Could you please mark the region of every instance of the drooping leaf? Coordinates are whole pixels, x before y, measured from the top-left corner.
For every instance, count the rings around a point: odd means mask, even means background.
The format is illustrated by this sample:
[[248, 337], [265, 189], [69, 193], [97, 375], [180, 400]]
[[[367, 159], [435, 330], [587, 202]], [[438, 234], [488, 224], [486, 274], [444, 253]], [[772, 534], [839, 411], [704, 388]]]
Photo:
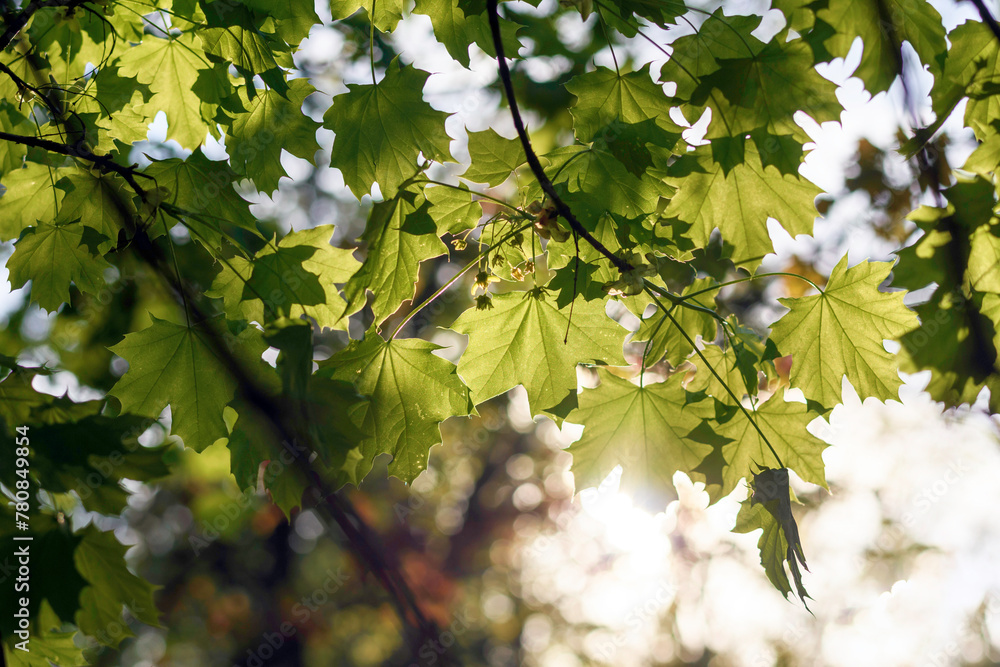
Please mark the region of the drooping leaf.
[[733, 531], [739, 533], [748, 533], [759, 528], [764, 529], [758, 542], [762, 565], [772, 585], [786, 596], [793, 591], [784, 567], [786, 561], [795, 587], [794, 591], [803, 602], [809, 597], [802, 583], [800, 566], [807, 569], [802, 547], [797, 528], [791, 509], [790, 492], [787, 469], [764, 469], [754, 475], [753, 494], [749, 500], [743, 501]]
[[783, 355], [792, 354], [791, 385], [801, 389], [808, 398], [830, 408], [840, 402], [842, 377], [846, 376], [861, 397], [872, 396], [882, 400], [895, 398], [901, 382], [891, 355], [884, 347], [883, 341], [901, 336], [917, 325], [916, 315], [903, 304], [903, 292], [881, 293], [878, 288], [892, 270], [892, 264], [866, 261], [848, 269], [846, 255], [832, 271], [827, 286], [821, 294], [793, 299], [785, 298], [779, 301], [791, 310], [772, 325], [772, 339]]
[[[469, 48], [474, 44], [492, 57], [496, 56], [488, 21], [485, 15], [478, 14], [466, 15], [461, 6], [460, 0], [418, 0], [414, 9], [414, 13], [427, 15], [431, 19], [436, 39], [445, 45], [451, 57], [466, 67], [470, 67]], [[501, 23], [501, 33], [506, 53], [516, 53], [520, 46], [516, 37], [517, 25], [508, 20]]]
[[520, 384], [527, 391], [530, 408], [535, 412], [555, 406], [577, 387], [576, 368], [577, 363], [603, 362], [613, 365], [623, 365], [622, 350], [624, 330], [606, 315], [603, 302], [578, 300], [575, 304], [571, 321], [569, 315], [570, 306], [559, 308], [543, 295], [527, 292], [514, 292], [493, 297], [493, 308], [485, 310], [468, 309], [450, 327], [460, 333], [469, 335], [469, 344], [458, 365], [459, 373], [468, 385], [477, 404], [502, 393]]
[[[370, 15], [370, 19], [377, 29], [383, 32], [392, 32], [402, 17], [404, 4], [403, 0], [383, 0], [374, 4], [374, 15]], [[373, 6], [370, 0], [330, 0], [330, 7], [333, 20], [342, 20], [348, 18], [358, 10], [363, 8], [367, 13]]]

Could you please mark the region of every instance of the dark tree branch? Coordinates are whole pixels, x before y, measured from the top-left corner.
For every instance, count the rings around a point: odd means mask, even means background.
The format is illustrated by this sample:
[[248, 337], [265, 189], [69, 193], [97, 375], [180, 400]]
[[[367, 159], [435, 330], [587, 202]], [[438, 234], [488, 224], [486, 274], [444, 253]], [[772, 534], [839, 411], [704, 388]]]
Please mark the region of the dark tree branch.
[[9, 45], [35, 12], [41, 9], [51, 7], [62, 7], [73, 8], [83, 4], [88, 0], [37, 0], [30, 3], [22, 10], [10, 18], [4, 31], [0, 37], [0, 50], [5, 49]]
[[147, 201], [147, 193], [136, 181], [136, 176], [148, 178], [134, 167], [120, 165], [107, 155], [101, 156], [94, 153], [81, 145], [75, 146], [34, 137], [0, 132], [0, 139], [64, 155], [89, 161], [104, 173], [115, 173], [122, 177], [143, 201]]
[[991, 14], [983, 1], [984, 0], [970, 0], [976, 7], [984, 23], [989, 27], [991, 31], [998, 40], [1000, 40], [1000, 26]]
[[556, 210], [569, 224], [572, 229], [612, 263], [621, 272], [631, 271], [634, 267], [628, 262], [611, 251], [592, 235], [579, 221], [568, 206], [558, 195], [551, 181], [545, 173], [539, 160], [530, 143], [529, 137], [520, 114], [512, 83], [510, 71], [507, 64], [502, 39], [498, 11], [498, 0], [487, 0], [487, 8], [494, 47], [496, 52], [500, 76], [515, 127], [525, 153], [527, 162], [543, 191], [556, 206]]
[[[198, 327], [204, 332], [216, 355], [236, 382], [242, 397], [273, 426], [282, 439], [281, 445], [293, 458], [297, 467], [310, 482], [317, 508], [323, 509], [344, 533], [352, 550], [368, 568], [389, 595], [406, 632], [414, 657], [427, 645], [437, 645], [441, 632], [436, 623], [425, 615], [397, 565], [391, 562], [388, 553], [379, 543], [378, 537], [357, 512], [350, 500], [336, 492], [312, 466], [295, 443], [312, 441], [304, 431], [300, 432], [274, 403], [269, 395], [260, 388], [219, 334], [209, 326], [210, 316], [198, 306], [199, 295], [170, 270], [160, 250], [154, 246], [144, 230], [129, 230], [134, 233], [130, 246], [190, 309], [191, 325]], [[118, 164], [110, 157], [95, 154], [80, 142], [75, 146], [33, 137], [0, 132], [0, 139], [88, 161], [105, 173], [115, 173], [124, 179], [140, 199], [154, 210], [158, 205], [138, 183], [136, 177], [147, 177], [135, 168]], [[59, 1], [33, 3], [21, 13], [21, 28], [31, 13], [44, 6], [73, 6], [82, 4], [79, 0]], [[447, 654], [437, 656], [445, 665], [458, 663], [453, 655]], [[4, 36], [13, 28], [10, 24]]]

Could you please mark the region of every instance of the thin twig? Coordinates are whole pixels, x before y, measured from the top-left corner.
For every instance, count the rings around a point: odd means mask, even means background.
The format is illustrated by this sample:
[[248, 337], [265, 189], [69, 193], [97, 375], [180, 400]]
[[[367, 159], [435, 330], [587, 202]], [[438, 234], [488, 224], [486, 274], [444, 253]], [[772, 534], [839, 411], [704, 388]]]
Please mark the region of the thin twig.
[[499, 72], [514, 124], [526, 156], [530, 168], [543, 191], [555, 205], [558, 212], [568, 223], [573, 230], [606, 258], [623, 273], [635, 269], [630, 263], [612, 252], [591, 234], [579, 221], [568, 206], [558, 195], [551, 181], [545, 173], [536, 154], [533, 149], [522, 119], [514, 92], [510, 72], [506, 60], [499, 20], [497, 0], [488, 0], [487, 5], [493, 42], [497, 57]]

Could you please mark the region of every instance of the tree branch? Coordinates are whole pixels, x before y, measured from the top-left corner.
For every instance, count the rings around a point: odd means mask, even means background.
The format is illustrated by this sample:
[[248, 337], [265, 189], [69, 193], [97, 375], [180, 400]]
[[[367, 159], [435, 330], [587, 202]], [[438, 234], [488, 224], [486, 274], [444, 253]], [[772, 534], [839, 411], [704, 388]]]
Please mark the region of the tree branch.
[[84, 4], [88, 0], [35, 0], [27, 5], [24, 9], [10, 19], [2, 35], [0, 35], [0, 50], [5, 49], [9, 45], [35, 12], [42, 8], [53, 7], [62, 7], [73, 8]]
[[0, 132], [0, 140], [4, 140], [49, 151], [55, 153], [86, 160], [92, 163], [104, 173], [115, 173], [122, 177], [144, 202], [147, 198], [147, 192], [136, 182], [136, 176], [147, 177], [135, 168], [121, 165], [114, 161], [112, 157], [107, 155], [98, 155], [80, 145], [76, 147], [66, 144], [24, 135], [17, 135], [4, 132]]
[[631, 264], [611, 251], [592, 235], [579, 221], [568, 206], [558, 195], [551, 181], [545, 173], [536, 154], [533, 150], [518, 107], [503, 46], [498, 11], [498, 0], [487, 0], [487, 8], [494, 47], [496, 52], [500, 76], [515, 127], [525, 153], [527, 162], [543, 191], [556, 206], [556, 210], [569, 224], [572, 229], [612, 263], [622, 273], [635, 269]]
[[[191, 324], [200, 328], [212, 345], [213, 351], [237, 383], [240, 393], [254, 409], [270, 422], [280, 436], [282, 448], [291, 454], [298, 468], [310, 482], [317, 507], [323, 509], [345, 534], [351, 548], [372, 573], [391, 598], [404, 628], [410, 628], [409, 641], [415, 658], [423, 647], [440, 640], [440, 630], [435, 622], [425, 615], [414, 594], [397, 566], [391, 563], [386, 551], [379, 543], [376, 535], [357, 512], [350, 500], [338, 494], [313, 467], [294, 443], [298, 441], [311, 442], [311, 438], [300, 433], [258, 385], [215, 330], [207, 325], [211, 317], [197, 305], [199, 295], [166, 267], [164, 258], [142, 229], [128, 231], [135, 232], [130, 246], [149, 265], [180, 299], [186, 301], [190, 308]], [[104, 173], [115, 173], [124, 179], [144, 203], [155, 209], [157, 204], [136, 180], [136, 176], [150, 178], [132, 167], [120, 165], [110, 157], [95, 154], [80, 142], [75, 146], [33, 137], [0, 132], [0, 139], [89, 161]], [[77, 0], [33, 3], [21, 13], [21, 28], [31, 13], [43, 6], [74, 6], [82, 3]], [[456, 664], [457, 660], [446, 653], [439, 656], [443, 664]]]
[[998, 40], [1000, 40], [1000, 26], [990, 13], [983, 0], [970, 0], [976, 7], [984, 23], [989, 27], [991, 31]]

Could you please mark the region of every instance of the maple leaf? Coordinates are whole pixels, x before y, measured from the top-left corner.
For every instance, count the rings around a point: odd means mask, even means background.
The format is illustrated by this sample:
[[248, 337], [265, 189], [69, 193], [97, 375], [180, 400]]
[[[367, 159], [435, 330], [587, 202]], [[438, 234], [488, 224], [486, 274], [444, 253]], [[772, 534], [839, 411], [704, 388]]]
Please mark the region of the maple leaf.
[[401, 186], [417, 172], [417, 157], [422, 153], [427, 159], [440, 161], [450, 159], [449, 138], [444, 128], [446, 113], [435, 110], [424, 101], [422, 91], [429, 74], [409, 66], [400, 67], [395, 61], [387, 70], [385, 77], [376, 85], [349, 84], [347, 93], [334, 97], [333, 105], [324, 115], [324, 125], [336, 133], [332, 150], [331, 165], [341, 170], [346, 184], [359, 199], [370, 192], [372, 185], [377, 182], [384, 197], [393, 197]]
[[605, 314], [603, 301], [577, 301], [570, 320], [570, 307], [559, 308], [540, 295], [524, 292], [495, 295], [492, 310], [467, 309], [450, 327], [456, 332], [469, 335], [469, 344], [459, 362], [458, 371], [470, 388], [474, 402], [478, 404], [521, 384], [527, 392], [530, 409], [535, 412], [555, 406], [577, 387], [576, 368], [577, 363], [603, 362], [614, 365], [623, 365], [622, 347], [625, 331]]
[[[716, 332], [716, 320], [708, 314], [689, 308], [675, 307], [671, 314], [677, 322], [675, 326], [659, 307], [651, 316], [642, 320], [639, 328], [631, 339], [638, 342], [647, 341], [648, 351], [644, 349], [647, 367], [665, 356], [668, 362], [673, 366], [678, 366], [694, 349], [683, 334], [682, 330], [693, 339], [699, 336], [708, 341], [714, 340]], [[691, 295], [715, 284], [711, 277], [695, 281], [682, 292], [681, 296]], [[692, 299], [691, 304], [700, 305], [711, 302], [712, 297], [707, 294]]]
[[[127, 78], [133, 77], [152, 91], [144, 116], [151, 117], [158, 111], [165, 111], [168, 123], [167, 138], [175, 140], [186, 148], [194, 149], [201, 145], [209, 133], [219, 136], [213, 119], [221, 97], [220, 92], [231, 89], [227, 73], [213, 70], [190, 32], [168, 39], [146, 34], [141, 44], [125, 50], [117, 62], [119, 76]], [[203, 95], [189, 94], [195, 89]]]
[[864, 261], [848, 269], [846, 256], [834, 267], [824, 292], [812, 296], [778, 299], [791, 310], [772, 325], [772, 339], [783, 355], [791, 354], [793, 359], [790, 379], [792, 386], [800, 388], [807, 397], [829, 408], [841, 401], [841, 379], [846, 376], [861, 397], [873, 396], [882, 400], [894, 399], [901, 383], [890, 353], [886, 351], [882, 341], [900, 336], [916, 326], [917, 316], [903, 304], [904, 292], [884, 293], [877, 289], [892, 269], [892, 263]]
[[347, 314], [352, 314], [364, 306], [368, 289], [376, 295], [371, 305], [376, 323], [380, 324], [407, 300], [412, 300], [421, 262], [444, 254], [448, 249], [437, 235], [437, 228], [426, 201], [410, 192], [403, 191], [390, 201], [377, 203], [373, 206], [361, 240], [367, 243], [367, 255], [361, 267], [343, 289], [349, 304]]
[[[392, 32], [402, 17], [404, 0], [382, 0], [374, 4], [374, 13], [369, 19], [377, 29], [383, 32]], [[367, 13], [372, 7], [370, 0], [330, 0], [330, 8], [333, 20], [342, 20], [347, 18], [362, 8]]]
[[468, 169], [462, 174], [462, 178], [473, 182], [496, 186], [502, 183], [520, 166], [526, 162], [520, 140], [504, 138], [491, 128], [486, 131], [469, 133], [468, 149], [471, 157], [471, 163]]
[[11, 286], [18, 289], [31, 279], [31, 298], [43, 308], [53, 313], [63, 303], [70, 301], [69, 285], [72, 281], [81, 291], [96, 293], [104, 286], [103, 272], [112, 266], [93, 249], [103, 237], [88, 228], [78, 224], [60, 224], [42, 223], [25, 230], [15, 247], [15, 252], [8, 261], [7, 266], [10, 271]]
[[121, 401], [123, 412], [156, 418], [167, 405], [171, 406], [172, 429], [188, 447], [201, 451], [228, 433], [222, 415], [224, 407], [236, 396], [236, 382], [209, 336], [220, 336], [238, 357], [255, 365], [260, 362], [260, 356], [267, 347], [254, 328], [245, 329], [238, 337], [227, 336], [223, 329], [223, 319], [218, 317], [205, 325], [211, 327], [210, 332], [161, 320], [151, 315], [152, 324], [145, 329], [125, 336], [124, 340], [109, 349], [129, 362], [129, 369], [108, 393]]
[[644, 504], [662, 508], [677, 495], [671, 479], [676, 471], [691, 472], [713, 451], [711, 446], [688, 437], [702, 422], [705, 412], [689, 400], [689, 396], [681, 385], [679, 375], [662, 382], [637, 384], [600, 369], [601, 385], [595, 389], [585, 389], [578, 397], [579, 407], [568, 414], [565, 420], [584, 426], [582, 437], [567, 450], [574, 456], [572, 469], [578, 489], [599, 485], [616, 466], [621, 465], [623, 470], [621, 488]]
[[733, 532], [748, 533], [759, 528], [764, 530], [757, 544], [761, 555], [761, 563], [771, 584], [786, 596], [793, 591], [783, 564], [788, 563], [796, 593], [803, 602], [809, 597], [802, 583], [800, 566], [808, 570], [796, 524], [791, 509], [791, 496], [787, 469], [776, 469], [762, 468], [754, 477], [751, 487], [753, 492], [750, 499], [742, 503]]
[[233, 167], [241, 174], [251, 179], [260, 190], [270, 193], [277, 189], [280, 178], [287, 175], [280, 161], [282, 149], [300, 158], [311, 160], [319, 149], [315, 131], [321, 126], [302, 112], [304, 98], [316, 91], [306, 78], [288, 81], [288, 92], [283, 95], [272, 89], [256, 90], [252, 99], [247, 97], [246, 89], [241, 88], [238, 93], [243, 108], [239, 113], [231, 114], [231, 121], [227, 131], [227, 148]]
[[[238, 178], [226, 162], [210, 160], [199, 148], [185, 159], [172, 158], [160, 160], [154, 159], [144, 172], [169, 193], [163, 200], [190, 214], [184, 216], [186, 224], [190, 226], [193, 237], [210, 251], [217, 251], [223, 247], [223, 239], [238, 239], [236, 229], [243, 230], [260, 240], [261, 236], [256, 227], [256, 218], [250, 213], [249, 203], [233, 189]], [[151, 230], [152, 236], [163, 232], [163, 225], [156, 225]]]
[[432, 353], [442, 347], [419, 339], [396, 339], [385, 341], [371, 328], [362, 341], [354, 341], [321, 364], [319, 376], [353, 383], [359, 393], [369, 398], [369, 402], [357, 408], [355, 415], [365, 436], [358, 445], [360, 457], [347, 473], [348, 480], [356, 484], [369, 472], [375, 456], [385, 452], [393, 457], [388, 469], [389, 473], [408, 483], [426, 468], [429, 448], [441, 442], [439, 424], [450, 417], [470, 415], [474, 410], [468, 389], [458, 376], [456, 365]]
[[346, 283], [357, 271], [361, 264], [354, 258], [352, 250], [333, 247], [329, 242], [334, 230], [334, 225], [324, 225], [287, 234], [277, 245], [271, 243], [259, 252], [252, 263], [246, 261], [237, 263], [246, 273], [234, 279], [234, 270], [227, 268], [220, 274], [221, 282], [213, 285], [228, 303], [227, 310], [235, 310], [237, 303], [254, 302], [240, 307], [253, 309], [241, 311], [250, 315], [246, 318], [262, 322], [273, 318], [275, 314], [295, 318], [305, 315], [316, 320], [319, 326], [346, 330], [345, 312], [348, 304], [341, 298], [335, 285]]
[[56, 168], [34, 162], [27, 162], [23, 168], [13, 170], [4, 174], [2, 182], [7, 191], [0, 199], [0, 240], [10, 240], [17, 239], [23, 230], [34, 225], [39, 221], [53, 221], [65, 196], [65, 191], [54, 187], [57, 181], [73, 170]]
[[[148, 625], [159, 627], [158, 614], [153, 595], [156, 587], [147, 581], [136, 576], [122, 566], [127, 547], [118, 542], [113, 533], [104, 533], [91, 524], [82, 531], [82, 538], [72, 555], [76, 569], [88, 584], [80, 594], [80, 608], [74, 619], [81, 631], [89, 635], [99, 637], [113, 647], [117, 647], [121, 639], [134, 635], [122, 620], [122, 608], [127, 607], [133, 616]], [[114, 624], [123, 630], [119, 633], [110, 633], [106, 630]]]
[[863, 80], [866, 88], [872, 95], [886, 91], [901, 72], [903, 60], [900, 48], [904, 41], [909, 42], [921, 60], [935, 76], [941, 76], [942, 54], [946, 53], [945, 31], [939, 14], [930, 3], [920, 0], [882, 0], [878, 2], [867, 0], [833, 0], [827, 6], [817, 9], [816, 18], [837, 29], [823, 42], [832, 58], [847, 56], [856, 38], [860, 37], [863, 47], [862, 57], [853, 75]]
[[767, 218], [774, 217], [792, 236], [811, 233], [816, 213], [814, 200], [822, 191], [802, 176], [770, 172], [763, 164], [755, 143], [736, 140], [741, 145], [732, 149], [738, 150], [741, 159], [728, 162], [716, 160], [713, 154], [716, 143], [700, 147], [678, 159], [666, 168], [667, 181], [678, 188], [662, 216], [667, 219], [676, 218], [691, 225], [690, 236], [699, 247], [707, 245], [713, 230], [718, 228], [726, 241], [737, 249], [739, 254], [732, 261], [751, 270], [757, 267], [765, 255], [774, 250], [767, 229]]
[[707, 483], [710, 498], [714, 501], [729, 494], [743, 478], [748, 478], [754, 465], [779, 466], [771, 450], [777, 452], [781, 464], [793, 470], [805, 481], [827, 488], [822, 453], [828, 445], [811, 434], [805, 427], [825, 412], [818, 404], [787, 401], [775, 394], [763, 402], [753, 406], [749, 412], [754, 424], [740, 410], [731, 410], [732, 415], [726, 422], [712, 426], [715, 433], [728, 441], [720, 446], [724, 463], [718, 485]]
[[[481, 14], [466, 15], [461, 6], [460, 0], [417, 0], [413, 12], [426, 15], [431, 19], [435, 37], [446, 46], [449, 54], [466, 68], [470, 67], [469, 50], [473, 43], [493, 58], [496, 54], [487, 18]], [[501, 31], [505, 52], [515, 53], [521, 48], [515, 34], [519, 26], [509, 21], [504, 21], [501, 25]]]

